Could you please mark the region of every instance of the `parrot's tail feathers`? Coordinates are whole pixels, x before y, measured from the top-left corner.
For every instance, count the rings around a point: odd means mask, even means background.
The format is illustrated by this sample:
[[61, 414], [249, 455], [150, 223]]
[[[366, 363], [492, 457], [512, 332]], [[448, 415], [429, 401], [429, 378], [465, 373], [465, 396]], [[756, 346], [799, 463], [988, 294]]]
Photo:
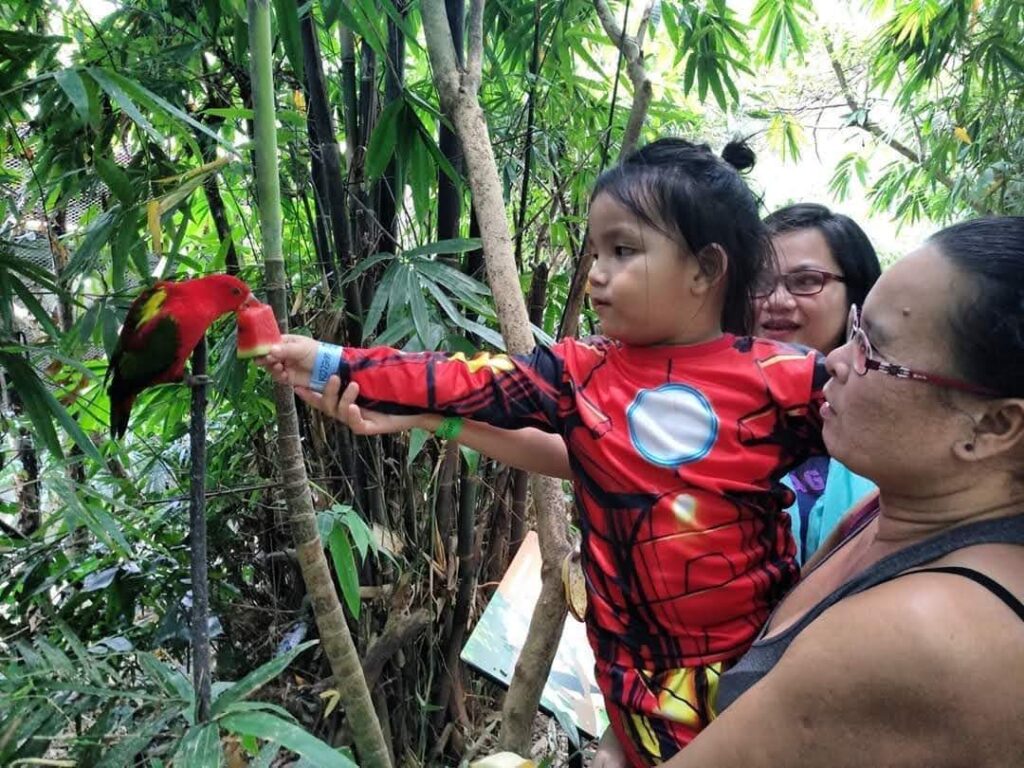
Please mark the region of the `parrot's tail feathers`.
[[110, 403], [110, 430], [112, 439], [119, 439], [123, 437], [127, 429], [131, 410], [135, 399], [134, 395], [118, 398], [111, 398]]

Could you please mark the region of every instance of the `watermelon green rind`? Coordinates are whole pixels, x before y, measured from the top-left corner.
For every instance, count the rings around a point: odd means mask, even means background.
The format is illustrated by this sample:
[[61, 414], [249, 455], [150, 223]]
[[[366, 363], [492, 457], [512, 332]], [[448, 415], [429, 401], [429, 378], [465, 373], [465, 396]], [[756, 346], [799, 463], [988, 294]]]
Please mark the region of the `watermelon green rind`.
[[254, 346], [243, 350], [240, 346], [237, 351], [237, 358], [243, 360], [252, 359], [257, 357], [261, 357], [269, 353], [270, 350], [273, 345], [272, 343], [267, 343]]

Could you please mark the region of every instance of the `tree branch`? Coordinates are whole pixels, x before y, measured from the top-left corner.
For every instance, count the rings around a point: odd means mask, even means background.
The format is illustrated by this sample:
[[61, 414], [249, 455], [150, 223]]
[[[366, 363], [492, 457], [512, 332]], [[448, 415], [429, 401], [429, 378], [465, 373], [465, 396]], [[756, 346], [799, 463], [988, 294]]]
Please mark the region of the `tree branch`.
[[448, 21], [444, 2], [421, 2], [421, 17], [427, 42], [428, 55], [439, 93], [444, 89], [458, 88], [457, 78], [460, 70]]
[[[923, 167], [925, 164], [920, 154], [897, 139], [891, 136], [880, 126], [865, 115], [865, 120], [854, 123], [857, 127], [873, 136], [912, 163]], [[852, 113], [866, 108], [859, 104], [851, 88], [835, 52], [831, 39], [825, 35], [824, 44], [843, 96]], [[954, 180], [941, 169], [928, 167], [928, 172], [934, 179], [950, 190], [954, 187]], [[982, 215], [989, 212], [973, 201], [969, 201], [971, 208]]]
[[406, 646], [424, 632], [431, 622], [430, 612], [426, 609], [420, 609], [412, 613], [389, 619], [382, 634], [367, 649], [362, 662], [362, 668], [368, 687], [373, 689], [387, 661], [402, 648]]
[[633, 87], [633, 101], [620, 149], [620, 159], [632, 152], [638, 141], [652, 97], [652, 87], [645, 68], [641, 44], [653, 5], [653, 0], [649, 0], [642, 12], [639, 30], [636, 38], [629, 36], [624, 29], [619, 27], [608, 5], [606, 0], [593, 0], [594, 6], [601, 24], [612, 41], [617, 46], [626, 62], [628, 76]]

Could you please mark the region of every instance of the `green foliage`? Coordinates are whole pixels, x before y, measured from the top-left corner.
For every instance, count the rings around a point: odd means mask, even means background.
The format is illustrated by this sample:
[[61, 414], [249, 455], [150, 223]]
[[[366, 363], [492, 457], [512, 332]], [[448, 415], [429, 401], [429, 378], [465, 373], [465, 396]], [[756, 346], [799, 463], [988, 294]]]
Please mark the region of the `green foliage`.
[[[120, 445], [108, 440], [105, 364], [132, 298], [150, 281], [237, 269], [261, 295], [262, 254], [254, 234], [255, 194], [247, 151], [252, 117], [245, 4], [231, 0], [130, 0], [92, 17], [80, 3], [18, 0], [0, 7], [0, 155], [7, 161], [0, 178], [0, 354], [4, 398], [0, 416], [0, 510], [0, 633], [1, 761], [39, 758], [60, 742], [81, 765], [215, 764], [228, 737], [268, 766], [284, 748], [320, 764], [348, 764], [344, 755], [314, 739], [340, 730], [317, 696], [302, 709], [303, 684], [294, 679], [321, 680], [327, 667], [302, 641], [315, 628], [283, 523], [271, 386], [259, 371], [235, 359], [232, 321], [212, 328], [208, 474], [212, 619], [217, 675], [239, 681], [217, 686], [213, 725], [195, 726], [192, 685], [185, 673], [190, 599], [186, 521], [188, 391], [171, 385], [144, 392], [134, 410], [132, 432]], [[418, 6], [386, 0], [292, 3], [275, 1], [275, 75], [290, 326], [298, 332], [417, 349], [503, 348], [477, 248], [461, 161], [441, 148], [441, 114], [421, 38]], [[869, 41], [834, 32], [837, 62], [850, 76], [855, 101], [840, 135], [866, 138], [838, 163], [829, 188], [838, 200], [866, 193], [878, 209], [906, 222], [955, 218], [981, 211], [1024, 213], [1024, 104], [1024, 7], [1013, 0], [897, 0], [873, 3], [882, 21]], [[535, 316], [538, 339], [556, 335], [584, 239], [590, 187], [616, 153], [632, 100], [616, 49], [598, 22], [591, 0], [503, 0], [486, 4], [481, 102], [518, 239], [523, 292], [545, 275], [548, 286]], [[379, 688], [409, 761], [424, 763], [437, 734], [419, 702], [433, 705], [456, 584], [454, 523], [430, 516], [438, 492], [438, 446], [421, 431], [410, 439], [350, 440], [305, 411], [300, 422], [321, 530], [356, 638], [378, 637], [394, 606], [382, 596], [416, 583], [416, 601], [441, 613], [429, 636], [405, 649], [406, 667]], [[802, 0], [759, 0], [743, 19], [732, 2], [661, 3], [641, 46], [655, 93], [643, 133], [708, 137], [714, 146], [751, 121], [768, 151], [796, 161], [815, 130], [807, 104], [786, 108], [761, 89], [765, 72], [801, 72], [817, 63], [829, 77], [821, 99], [836, 102], [831, 63], [822, 48], [830, 5]], [[309, 18], [318, 36], [334, 135], [340, 149], [341, 200], [331, 200], [321, 146], [310, 146], [308, 112], [312, 103], [299, 25]], [[470, 476], [484, 480], [476, 514], [490, 514], [502, 493], [494, 466], [472, 454]], [[441, 202], [460, 206], [454, 233], [438, 234]], [[404, 38], [403, 72], [390, 60], [389, 39]], [[640, 4], [630, 3], [628, 32], [635, 33]], [[609, 3], [620, 22], [627, 9], [622, 0]], [[397, 211], [394, 221], [382, 221], [389, 198]], [[501, 532], [483, 525], [487, 548]], [[353, 60], [342, 60], [349, 35]]]

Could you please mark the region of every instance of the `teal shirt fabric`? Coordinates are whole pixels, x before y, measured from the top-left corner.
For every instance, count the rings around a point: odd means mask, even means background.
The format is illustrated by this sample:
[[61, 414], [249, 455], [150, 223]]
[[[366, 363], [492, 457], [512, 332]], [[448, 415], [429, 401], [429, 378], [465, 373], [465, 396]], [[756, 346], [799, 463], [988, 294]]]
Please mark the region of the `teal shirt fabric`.
[[[797, 501], [786, 511], [790, 514], [792, 534], [797, 544], [797, 560], [802, 565], [817, 550], [832, 531], [846, 512], [861, 499], [877, 488], [872, 482], [852, 472], [839, 462], [831, 458], [828, 464], [827, 476], [823, 490], [810, 507], [802, 515]], [[788, 474], [782, 481], [796, 493], [797, 488], [792, 477]]]

